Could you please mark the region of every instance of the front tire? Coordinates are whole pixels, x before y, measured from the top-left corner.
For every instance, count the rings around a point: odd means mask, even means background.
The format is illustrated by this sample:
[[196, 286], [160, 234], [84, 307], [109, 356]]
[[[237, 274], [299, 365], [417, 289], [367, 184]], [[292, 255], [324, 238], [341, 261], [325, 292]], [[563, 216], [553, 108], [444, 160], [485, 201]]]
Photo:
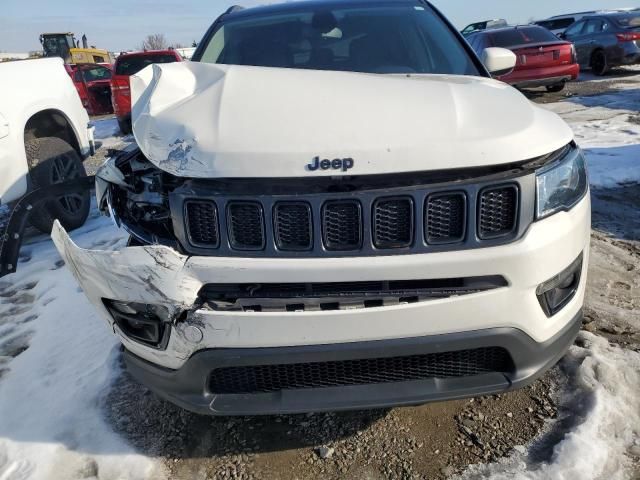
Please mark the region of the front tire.
[[565, 89], [566, 85], [566, 82], [562, 82], [557, 84], [547, 86], [546, 88], [547, 92], [552, 93], [556, 93], [560, 92]]
[[604, 76], [608, 72], [610, 68], [608, 64], [606, 55], [603, 50], [597, 50], [592, 54], [591, 61], [591, 67], [594, 74], [598, 76]]
[[117, 120], [120, 130], [123, 135], [128, 135], [132, 133], [132, 130], [131, 119], [119, 118]]
[[[82, 160], [74, 148], [62, 139], [55, 137], [44, 137], [29, 140], [25, 143], [25, 147], [33, 188], [41, 188], [86, 176]], [[88, 217], [91, 203], [89, 190], [80, 190], [43, 203], [30, 214], [29, 221], [34, 227], [44, 233], [51, 233], [54, 221], [59, 220], [63, 227], [68, 230], [76, 229], [83, 225]]]

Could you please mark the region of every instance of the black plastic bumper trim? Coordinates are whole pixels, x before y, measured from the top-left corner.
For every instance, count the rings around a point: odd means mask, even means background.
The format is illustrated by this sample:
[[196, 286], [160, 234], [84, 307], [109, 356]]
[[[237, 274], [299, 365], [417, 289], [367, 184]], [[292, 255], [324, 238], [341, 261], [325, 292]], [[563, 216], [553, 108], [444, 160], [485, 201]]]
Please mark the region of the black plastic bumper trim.
[[[405, 339], [311, 346], [243, 349], [214, 349], [197, 352], [178, 370], [165, 369], [140, 358], [125, 349], [124, 356], [127, 368], [134, 377], [164, 398], [186, 409], [200, 414], [217, 415], [253, 415], [316, 412], [417, 405], [429, 402], [455, 399], [510, 391], [530, 384], [559, 361], [573, 342], [581, 327], [582, 315], [581, 310], [558, 334], [546, 342], [539, 343], [517, 328], [500, 328]], [[375, 357], [389, 357], [480, 348], [490, 346], [504, 347], [512, 357], [515, 367], [511, 373], [494, 373], [462, 378], [437, 379], [354, 386], [291, 390], [259, 394], [214, 395], [206, 391], [210, 373], [214, 368], [240, 366], [344, 360]]]

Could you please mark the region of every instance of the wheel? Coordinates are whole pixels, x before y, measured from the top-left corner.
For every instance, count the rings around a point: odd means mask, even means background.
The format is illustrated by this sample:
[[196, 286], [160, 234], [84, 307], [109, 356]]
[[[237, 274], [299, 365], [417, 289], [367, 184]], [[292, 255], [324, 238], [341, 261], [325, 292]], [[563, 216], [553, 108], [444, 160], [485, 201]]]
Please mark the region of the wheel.
[[551, 93], [555, 93], [560, 92], [565, 89], [566, 83], [567, 82], [560, 82], [560, 83], [552, 85], [546, 86], [546, 88], [547, 92]]
[[[65, 141], [56, 137], [45, 137], [28, 140], [25, 145], [31, 180], [34, 188], [39, 188], [86, 176], [85, 170], [81, 159], [76, 151]], [[70, 230], [76, 229], [84, 224], [89, 214], [91, 201], [89, 190], [83, 190], [62, 196], [57, 199], [48, 201], [42, 204], [31, 213], [29, 220], [32, 225], [43, 233], [50, 233], [52, 229], [54, 220], [58, 219], [65, 229]]]
[[596, 50], [592, 55], [591, 60], [591, 64], [592, 70], [595, 75], [602, 76], [608, 72], [609, 68], [606, 55], [603, 50]]
[[118, 118], [117, 120], [120, 130], [123, 135], [128, 135], [132, 133], [131, 119]]

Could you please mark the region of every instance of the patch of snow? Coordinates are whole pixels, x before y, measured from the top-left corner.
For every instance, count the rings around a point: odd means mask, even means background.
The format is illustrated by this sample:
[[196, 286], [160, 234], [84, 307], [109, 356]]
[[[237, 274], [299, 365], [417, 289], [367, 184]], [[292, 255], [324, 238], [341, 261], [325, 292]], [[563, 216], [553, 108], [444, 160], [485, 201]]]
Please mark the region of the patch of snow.
[[95, 131], [94, 135], [99, 147], [105, 149], [113, 148], [114, 149], [122, 147], [126, 143], [133, 141], [133, 135], [122, 136], [119, 126], [115, 117], [110, 117], [92, 121], [95, 127]]
[[[72, 276], [63, 265], [51, 241], [43, 235], [31, 240], [21, 251], [22, 262], [18, 272], [0, 281], [0, 355], [8, 355], [0, 365], [0, 480], [94, 478], [128, 480], [156, 479], [166, 477], [159, 462], [139, 454], [113, 431], [104, 419], [101, 405], [111, 384], [119, 373], [117, 341], [94, 308], [87, 300]], [[94, 214], [88, 223], [73, 235], [84, 247], [105, 248], [118, 248], [125, 245], [126, 239], [122, 231], [110, 226], [112, 221]], [[23, 350], [15, 359], [10, 357]]]
[[544, 107], [557, 113], [572, 127], [577, 143], [585, 150], [590, 172], [590, 182], [593, 187], [611, 188], [621, 184], [640, 182], [640, 118], [637, 113], [640, 109], [640, 96], [636, 90], [624, 90], [619, 92], [591, 97], [574, 97], [567, 101], [545, 105]]
[[568, 411], [568, 415], [582, 415], [577, 426], [565, 435], [563, 440], [554, 447], [550, 461], [542, 463], [531, 461], [527, 454], [516, 451], [511, 457], [494, 464], [470, 467], [459, 479], [474, 480], [489, 478], [496, 480], [587, 480], [592, 479], [621, 480], [635, 477], [630, 451], [637, 449], [640, 441], [640, 353], [610, 345], [606, 339], [582, 331], [577, 342], [583, 346], [572, 346], [564, 361], [569, 370], [572, 383], [562, 404], [570, 404], [577, 399], [581, 403], [576, 410]]
[[585, 152], [589, 167], [589, 173], [590, 183], [593, 187], [606, 188], [614, 188], [620, 185], [640, 182], [640, 145], [627, 145], [629, 146], [602, 148], [596, 148], [586, 149]]

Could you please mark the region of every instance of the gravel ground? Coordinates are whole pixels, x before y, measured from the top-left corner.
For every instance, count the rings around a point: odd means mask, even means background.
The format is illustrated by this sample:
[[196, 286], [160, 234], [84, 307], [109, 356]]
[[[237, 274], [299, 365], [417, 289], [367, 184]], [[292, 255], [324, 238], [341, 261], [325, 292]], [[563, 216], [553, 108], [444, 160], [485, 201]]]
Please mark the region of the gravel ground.
[[517, 392], [401, 409], [281, 416], [214, 418], [191, 414], [163, 401], [135, 382], [124, 372], [106, 400], [109, 417], [116, 429], [145, 454], [164, 457], [172, 478], [217, 479], [288, 478], [320, 478], [331, 479], [354, 478], [382, 479], [445, 478], [463, 470], [468, 464], [496, 460], [510, 453], [515, 448], [522, 448], [547, 427], [549, 420], [556, 418], [555, 391], [559, 372], [555, 369], [530, 387]]

